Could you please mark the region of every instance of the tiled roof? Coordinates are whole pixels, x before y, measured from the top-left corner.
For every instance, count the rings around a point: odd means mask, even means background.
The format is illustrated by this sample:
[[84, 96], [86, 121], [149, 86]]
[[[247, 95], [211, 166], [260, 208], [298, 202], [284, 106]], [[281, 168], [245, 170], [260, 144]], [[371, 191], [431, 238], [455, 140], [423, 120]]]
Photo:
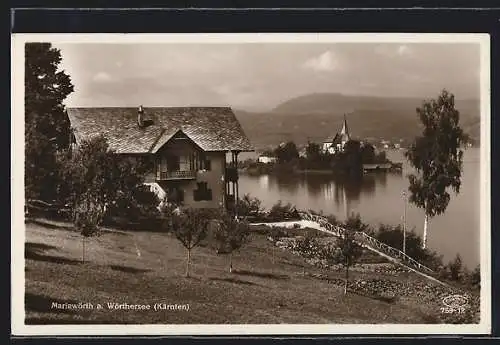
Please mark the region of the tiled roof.
[[106, 108], [68, 108], [67, 111], [77, 142], [95, 135], [102, 134], [107, 138], [110, 148], [118, 153], [142, 153], [155, 152], [180, 130], [184, 133], [205, 151], [225, 151], [230, 150], [253, 151], [253, 147], [241, 127], [232, 110], [227, 107], [158, 107], [144, 108], [144, 119], [152, 120], [152, 124], [144, 128], [140, 128], [137, 123], [138, 108], [128, 108], [108, 107]]
[[329, 143], [336, 144], [341, 142], [340, 137], [338, 133], [336, 133], [334, 137], [330, 137], [324, 140], [324, 143]]

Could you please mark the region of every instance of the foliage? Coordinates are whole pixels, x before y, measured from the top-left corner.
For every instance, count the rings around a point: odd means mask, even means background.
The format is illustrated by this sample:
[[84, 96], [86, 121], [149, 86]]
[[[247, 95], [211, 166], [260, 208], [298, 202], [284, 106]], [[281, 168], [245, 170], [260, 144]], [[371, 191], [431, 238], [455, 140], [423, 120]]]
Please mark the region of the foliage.
[[348, 219], [341, 225], [345, 228], [353, 232], [364, 232], [368, 234], [369, 235], [373, 235], [374, 232], [372, 228], [367, 224], [362, 221], [359, 213], [353, 214], [355, 213], [351, 213]]
[[232, 256], [233, 252], [240, 249], [243, 245], [249, 241], [250, 237], [250, 231], [249, 224], [245, 221], [241, 221], [227, 213], [223, 213], [217, 223], [214, 236], [217, 253], [229, 254], [229, 272], [231, 273], [233, 268], [232, 261]]
[[375, 163], [375, 158], [376, 158], [374, 146], [370, 144], [366, 144], [361, 146], [361, 151], [362, 163], [364, 164], [368, 164]]
[[[425, 102], [416, 110], [423, 126], [423, 133], [416, 138], [405, 155], [417, 173], [408, 175], [410, 196], [409, 200], [417, 206], [424, 209], [427, 223], [427, 217], [432, 217], [443, 213], [449, 204], [450, 198], [448, 191], [450, 187], [455, 193], [459, 193], [461, 182], [462, 160], [463, 152], [459, 147], [468, 139], [459, 125], [460, 114], [455, 108], [454, 95], [444, 89], [437, 99]], [[423, 245], [425, 248], [427, 229], [425, 224]]]
[[340, 263], [344, 263], [344, 256], [343, 256], [341, 248], [334, 244], [329, 243], [321, 247], [320, 253], [320, 257], [324, 260], [325, 260], [328, 265], [336, 265]]
[[468, 278], [468, 282], [471, 287], [479, 289], [480, 287], [481, 280], [480, 269], [480, 265], [477, 265], [472, 272], [469, 273]]
[[[387, 244], [399, 250], [403, 251], [403, 239], [404, 235], [402, 226], [400, 225], [393, 226], [384, 224], [380, 224], [377, 232], [375, 236], [378, 240]], [[410, 231], [406, 231], [406, 249], [405, 251], [407, 255], [417, 260], [422, 260], [425, 255], [421, 245], [422, 239], [416, 233], [414, 228]]]
[[[443, 266], [442, 257], [435, 252], [422, 248], [422, 239], [415, 231], [415, 229], [411, 229], [410, 231], [406, 230], [406, 248], [405, 253], [410, 257], [430, 268], [434, 270], [438, 270]], [[403, 251], [403, 229], [401, 225], [394, 226], [386, 224], [380, 224], [376, 232], [372, 236], [378, 240], [392, 247]]]
[[238, 215], [245, 217], [251, 216], [252, 217], [256, 217], [260, 216], [263, 211], [262, 204], [261, 200], [255, 197], [251, 197], [250, 194], [246, 194], [239, 200], [238, 205]]
[[284, 163], [291, 162], [298, 159], [299, 155], [297, 147], [295, 143], [291, 141], [287, 142], [287, 143], [280, 145], [275, 149], [274, 154], [277, 158], [279, 163]]
[[354, 234], [353, 230], [346, 229], [341, 237], [337, 241], [337, 245], [340, 249], [343, 257], [343, 263], [347, 268], [353, 265], [356, 261], [362, 254], [362, 247], [355, 241]]
[[50, 43], [26, 43], [25, 48], [25, 175], [26, 184], [25, 189], [27, 198], [47, 200], [58, 200], [57, 190], [60, 183], [57, 167], [56, 153], [67, 148], [69, 143], [70, 126], [62, 101], [74, 90], [70, 77], [62, 70], [58, 70], [62, 58], [59, 50], [52, 47]]
[[307, 159], [313, 162], [315, 161], [319, 161], [323, 155], [319, 144], [312, 142], [308, 142], [307, 146], [306, 147], [306, 153]]
[[349, 268], [361, 257], [362, 253], [362, 247], [355, 241], [354, 236], [354, 231], [348, 228], [346, 228], [341, 237], [337, 241], [337, 245], [340, 249], [342, 256], [343, 260], [342, 261], [344, 265], [345, 269], [345, 282], [344, 293], [347, 294], [348, 278]]
[[388, 163], [389, 161], [386, 155], [386, 152], [384, 151], [382, 151], [375, 155], [374, 163]]
[[314, 236], [308, 234], [305, 236], [301, 237], [294, 241], [293, 250], [297, 252], [305, 258], [309, 259], [317, 257], [320, 252], [321, 248], [317, 240]]
[[463, 277], [464, 268], [460, 254], [457, 254], [453, 261], [450, 262], [447, 266], [447, 268], [449, 272], [449, 279], [453, 281], [460, 281]]
[[104, 210], [99, 219], [99, 223], [107, 216], [123, 216], [132, 219], [138, 219], [142, 216], [158, 215], [155, 208], [158, 204], [158, 200], [155, 194], [147, 189], [143, 184], [143, 168], [132, 160], [123, 158], [108, 149], [108, 145], [104, 136], [97, 136], [90, 139], [82, 141], [78, 149], [69, 157], [65, 157], [62, 161], [62, 177], [64, 181], [64, 190], [65, 200], [72, 209], [78, 209], [80, 203], [86, 204], [94, 203]]
[[360, 177], [363, 172], [363, 167], [361, 147], [360, 142], [355, 140], [349, 140], [344, 146], [344, 150], [333, 155], [332, 156], [331, 166], [332, 166], [334, 172], [344, 175], [352, 177]]
[[281, 200], [277, 200], [279, 201], [273, 205], [270, 210], [268, 214], [268, 217], [272, 220], [295, 219], [299, 218], [295, 207], [291, 203], [283, 204]]
[[73, 219], [75, 227], [81, 232], [82, 236], [87, 237], [93, 236], [99, 232], [98, 226], [101, 223], [105, 213], [105, 205], [97, 201], [99, 197], [96, 197], [90, 193], [85, 193], [78, 201], [75, 206], [73, 212]]
[[215, 231], [214, 238], [216, 242], [216, 248], [218, 253], [228, 254], [241, 248], [249, 239], [250, 231], [249, 224], [245, 221], [237, 219], [229, 214], [225, 213], [221, 217], [217, 222], [217, 226]]
[[186, 277], [189, 277], [189, 273], [191, 250], [200, 244], [200, 243], [207, 235], [211, 217], [213, 214], [212, 212], [204, 209], [196, 209], [188, 208], [177, 212], [173, 212], [170, 221], [170, 229], [179, 241], [187, 250], [186, 271]]

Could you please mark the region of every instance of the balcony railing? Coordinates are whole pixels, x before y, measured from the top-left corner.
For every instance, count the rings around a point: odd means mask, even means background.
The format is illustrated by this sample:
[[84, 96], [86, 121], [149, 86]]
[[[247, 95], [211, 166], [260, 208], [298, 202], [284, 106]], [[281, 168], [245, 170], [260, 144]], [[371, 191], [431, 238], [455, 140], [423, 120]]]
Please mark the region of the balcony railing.
[[194, 171], [162, 171], [157, 173], [157, 180], [170, 180], [189, 179], [195, 179], [196, 177], [196, 172]]

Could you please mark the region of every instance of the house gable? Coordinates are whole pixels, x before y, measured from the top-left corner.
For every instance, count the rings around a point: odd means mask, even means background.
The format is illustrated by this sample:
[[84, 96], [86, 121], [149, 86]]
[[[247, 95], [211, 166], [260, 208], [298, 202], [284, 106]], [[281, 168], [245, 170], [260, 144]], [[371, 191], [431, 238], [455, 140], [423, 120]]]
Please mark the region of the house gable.
[[150, 150], [150, 152], [154, 154], [158, 153], [161, 149], [165, 147], [170, 143], [176, 140], [184, 140], [198, 150], [204, 151], [198, 144], [182, 131], [182, 129], [177, 129], [179, 130], [168, 132], [164, 132]]

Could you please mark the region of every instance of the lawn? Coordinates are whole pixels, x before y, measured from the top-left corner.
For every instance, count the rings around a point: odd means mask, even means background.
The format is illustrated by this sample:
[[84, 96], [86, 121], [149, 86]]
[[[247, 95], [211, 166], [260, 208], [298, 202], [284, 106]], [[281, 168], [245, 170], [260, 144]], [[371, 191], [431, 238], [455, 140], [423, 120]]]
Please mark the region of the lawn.
[[[108, 230], [98, 237], [86, 239], [86, 262], [82, 264], [82, 237], [70, 227], [36, 222], [26, 222], [25, 265], [26, 288], [25, 293], [26, 324], [173, 324], [318, 323], [428, 323], [443, 322], [439, 315], [442, 304], [437, 296], [441, 288], [413, 273], [402, 273], [396, 276], [382, 273], [352, 273], [353, 281], [369, 284], [372, 278], [394, 287], [396, 298], [384, 299], [374, 295], [351, 292], [344, 296], [341, 281], [344, 272], [328, 271], [309, 265], [300, 257], [272, 245], [263, 234], [253, 233], [251, 242], [233, 256], [234, 273], [228, 273], [228, 257], [217, 253], [207, 245], [195, 248], [192, 253], [191, 278], [185, 278], [185, 250], [171, 234], [150, 232]], [[150, 310], [113, 310], [108, 308], [108, 303], [150, 305]], [[52, 306], [66, 303], [92, 303], [93, 309], [59, 309]], [[171, 310], [154, 310], [154, 304], [165, 306]], [[187, 306], [179, 309], [171, 308], [174, 304]], [[419, 291], [419, 295], [410, 293], [415, 289]], [[97, 309], [99, 303], [103, 308]]]

